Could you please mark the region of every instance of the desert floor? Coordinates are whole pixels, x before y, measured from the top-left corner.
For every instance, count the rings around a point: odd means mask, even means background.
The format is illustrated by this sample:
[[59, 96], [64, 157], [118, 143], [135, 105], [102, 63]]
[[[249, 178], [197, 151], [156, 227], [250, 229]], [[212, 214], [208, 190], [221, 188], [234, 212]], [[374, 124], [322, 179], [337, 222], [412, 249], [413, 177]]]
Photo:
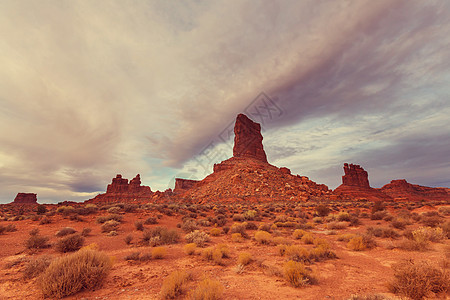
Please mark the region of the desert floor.
[[[175, 204], [146, 204], [134, 205], [126, 204], [90, 205], [90, 211], [77, 211], [87, 205], [61, 208], [55, 205], [47, 205], [45, 213], [38, 215], [35, 206], [23, 209], [8, 205], [0, 207], [1, 215], [0, 227], [13, 229], [0, 232], [0, 299], [44, 299], [39, 283], [39, 276], [24, 279], [24, 272], [29, 262], [44, 257], [54, 258], [71, 254], [58, 252], [53, 245], [61, 238], [54, 235], [64, 227], [70, 227], [81, 233], [85, 227], [92, 230], [85, 238], [84, 246], [92, 244], [112, 258], [114, 264], [103, 285], [94, 290], [84, 290], [71, 296], [66, 299], [161, 299], [161, 288], [166, 277], [175, 270], [185, 270], [192, 273], [192, 280], [187, 283], [178, 299], [184, 299], [202, 279], [209, 278], [219, 281], [223, 287], [222, 299], [348, 299], [353, 295], [376, 295], [397, 299], [397, 295], [390, 293], [389, 283], [393, 281], [394, 273], [392, 266], [404, 260], [425, 261], [448, 272], [450, 257], [450, 242], [447, 235], [450, 216], [448, 203], [434, 203], [437, 205], [385, 203], [385, 207], [375, 209], [372, 202], [355, 204], [330, 202], [326, 203], [286, 203], [197, 205]], [[289, 257], [281, 254], [284, 245], [296, 245], [309, 250], [315, 248], [319, 239], [324, 239], [336, 257], [305, 260], [305, 265], [311, 272], [316, 282], [297, 288], [291, 286], [284, 277], [283, 267]], [[166, 248], [167, 254], [161, 259], [138, 260], [124, 258], [137, 251], [142, 255], [151, 252], [153, 247], [142, 241], [143, 231], [137, 229], [136, 221], [145, 221], [150, 217], [156, 218], [157, 224], [143, 224], [144, 231], [160, 226], [177, 230], [180, 239], [176, 244], [160, 245]], [[202, 247], [197, 247], [193, 255], [186, 254], [185, 249], [187, 232], [196, 228], [209, 234], [211, 239]], [[438, 237], [424, 243], [423, 249], [411, 250], [406, 245], [415, 241], [412, 232], [422, 227], [437, 233]], [[26, 248], [25, 243], [30, 237], [30, 231], [36, 228], [40, 230], [38, 234], [49, 238], [49, 247], [41, 249]], [[97, 218], [112, 214], [123, 217], [114, 233], [103, 232]], [[350, 249], [348, 239], [357, 236], [369, 237], [376, 244], [373, 248], [357, 251]], [[205, 259], [204, 251], [210, 247], [215, 247], [220, 244], [227, 244], [228, 255], [219, 261]], [[270, 239], [263, 244], [254, 237], [261, 224], [270, 232]], [[297, 228], [313, 235], [313, 244], [306, 244], [304, 239], [297, 239], [292, 235]], [[232, 233], [234, 223], [244, 225], [247, 237], [239, 240]], [[251, 253], [252, 261], [247, 265], [238, 267], [238, 255], [243, 252]], [[225, 220], [218, 226], [213, 224], [219, 215]], [[449, 298], [448, 294], [442, 293], [428, 297]], [[129, 234], [133, 237], [129, 245], [124, 240]], [[216, 237], [211, 234], [213, 228], [219, 229]], [[319, 212], [325, 208], [329, 208], [330, 212]], [[191, 225], [183, 226], [183, 220]], [[43, 217], [51, 223], [42, 222]], [[345, 234], [356, 234], [346, 238]]]

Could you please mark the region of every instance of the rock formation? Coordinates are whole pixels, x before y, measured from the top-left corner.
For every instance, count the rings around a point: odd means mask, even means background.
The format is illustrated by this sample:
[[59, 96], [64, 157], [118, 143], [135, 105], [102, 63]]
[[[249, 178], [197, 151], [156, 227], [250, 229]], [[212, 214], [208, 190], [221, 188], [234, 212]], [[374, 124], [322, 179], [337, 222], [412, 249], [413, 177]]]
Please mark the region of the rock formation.
[[179, 193], [183, 192], [191, 188], [200, 181], [196, 180], [191, 180], [187, 179], [175, 178], [175, 182], [174, 193], [178, 194]]
[[404, 178], [399, 180], [393, 180], [388, 184], [384, 185], [381, 189], [382, 192], [390, 196], [396, 200], [450, 200], [450, 189], [446, 188], [435, 188], [417, 185], [408, 183]]
[[18, 193], [15, 198], [12, 204], [37, 204], [37, 194], [33, 193]]
[[344, 174], [342, 177], [342, 184], [333, 191], [334, 194], [338, 196], [342, 199], [350, 199], [352, 200], [365, 199], [373, 201], [382, 200], [391, 200], [391, 197], [387, 195], [376, 189], [370, 187], [368, 177], [368, 173], [359, 165], [344, 163]]
[[[242, 114], [238, 114], [234, 129], [235, 135], [233, 153], [233, 157], [222, 162], [214, 165], [214, 172], [199, 182], [186, 184], [185, 180], [180, 180], [179, 187], [188, 186], [183, 192], [178, 194], [181, 199], [203, 203], [213, 201], [224, 201], [228, 202], [241, 201], [275, 201], [279, 200], [286, 201], [306, 201], [310, 199], [323, 199], [329, 197], [330, 191], [326, 185], [317, 184], [304, 176], [292, 175], [290, 170], [285, 167], [279, 168], [268, 163], [262, 144], [261, 126]], [[176, 187], [175, 190], [183, 190]]]
[[370, 188], [370, 187], [368, 179], [368, 173], [359, 165], [357, 165], [345, 163], [344, 166], [344, 174], [342, 178], [343, 185], [350, 186], [356, 186]]
[[261, 125], [251, 120], [244, 114], [239, 114], [236, 119], [234, 130], [235, 136], [234, 140], [233, 155], [235, 157], [239, 157], [254, 158], [262, 161], [267, 163], [267, 159], [265, 151], [264, 151], [262, 142], [263, 138], [261, 134]]
[[115, 202], [134, 202], [138, 201], [150, 200], [154, 194], [148, 186], [141, 186], [141, 182], [139, 174], [128, 183], [128, 179], [122, 178], [122, 174], [117, 174], [117, 176], [112, 179], [112, 183], [108, 185], [106, 193], [98, 195], [92, 199], [87, 201], [88, 203], [91, 202], [97, 203], [98, 202], [104, 203]]

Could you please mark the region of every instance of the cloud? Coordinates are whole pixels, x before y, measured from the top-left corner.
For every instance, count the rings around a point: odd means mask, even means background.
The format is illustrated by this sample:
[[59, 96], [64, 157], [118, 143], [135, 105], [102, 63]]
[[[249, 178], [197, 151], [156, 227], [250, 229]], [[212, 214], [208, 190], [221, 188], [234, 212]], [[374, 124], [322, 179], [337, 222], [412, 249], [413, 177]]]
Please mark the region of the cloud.
[[[221, 143], [220, 135], [242, 110], [255, 111], [249, 105], [263, 90], [280, 107], [282, 114], [266, 120], [264, 138], [269, 160], [307, 173], [317, 181], [332, 184], [341, 177], [339, 164], [350, 159], [360, 159], [363, 166], [375, 150], [380, 151], [379, 159], [390, 160], [389, 151], [400, 151], [418, 134], [427, 136], [438, 127], [448, 128], [448, 120], [441, 115], [448, 112], [449, 53], [450, 3], [438, 1], [309, 1], [186, 1], [176, 4], [165, 1], [119, 1], [65, 2], [1, 1], [0, 6], [0, 162], [0, 172], [3, 186], [0, 201], [9, 202], [18, 191], [39, 191], [39, 196], [52, 201], [82, 199], [104, 189], [110, 178], [119, 172], [130, 178], [141, 172], [143, 183], [162, 190], [178, 172], [202, 178], [204, 172], [195, 159], [213, 141]], [[428, 163], [429, 175], [416, 178], [430, 184], [437, 181], [432, 176], [432, 168], [449, 171], [437, 157]], [[395, 130], [408, 130], [409, 138], [396, 142]], [[212, 147], [225, 155], [231, 155], [226, 143]], [[370, 163], [374, 168], [374, 182], [381, 182], [381, 169]], [[428, 157], [424, 149], [420, 147], [415, 157]], [[426, 139], [428, 147], [434, 147], [436, 140]], [[439, 155], [446, 154], [446, 145], [441, 145]], [[403, 171], [411, 172], [412, 164]], [[413, 127], [416, 120], [422, 127]]]

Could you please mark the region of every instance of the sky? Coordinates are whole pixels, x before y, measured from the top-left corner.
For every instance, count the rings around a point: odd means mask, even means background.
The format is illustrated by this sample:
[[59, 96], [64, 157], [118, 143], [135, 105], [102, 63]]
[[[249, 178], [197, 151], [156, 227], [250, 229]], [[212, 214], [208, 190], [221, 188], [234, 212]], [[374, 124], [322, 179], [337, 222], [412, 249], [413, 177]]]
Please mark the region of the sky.
[[237, 114], [243, 112], [262, 125], [266, 153], [270, 164], [289, 167], [294, 174], [300, 174], [334, 189], [340, 184], [344, 162], [359, 164], [368, 171], [371, 186], [380, 187], [394, 179], [402, 178], [419, 185], [450, 187], [450, 1], [392, 0], [297, 0], [131, 1], [1, 0], [0, 5], [0, 173], [0, 203], [10, 203], [18, 192], [37, 192], [39, 202], [54, 203], [66, 200], [82, 201], [106, 190], [106, 186], [118, 172], [129, 180], [139, 173], [143, 183], [158, 191], [173, 187], [174, 177], [201, 179], [212, 172], [213, 164], [232, 156], [232, 125]]

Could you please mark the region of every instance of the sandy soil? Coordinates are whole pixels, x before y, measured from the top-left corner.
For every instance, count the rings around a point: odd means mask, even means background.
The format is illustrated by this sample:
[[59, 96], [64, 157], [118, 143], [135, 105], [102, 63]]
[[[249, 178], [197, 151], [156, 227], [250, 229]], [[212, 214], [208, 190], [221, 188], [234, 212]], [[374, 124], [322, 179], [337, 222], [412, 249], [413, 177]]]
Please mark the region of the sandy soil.
[[[204, 259], [199, 255], [188, 256], [183, 250], [185, 233], [175, 226], [181, 222], [182, 215], [162, 216], [157, 225], [146, 225], [144, 227], [165, 226], [179, 230], [181, 238], [179, 244], [167, 245], [167, 255], [164, 259], [141, 262], [124, 260], [126, 255], [136, 251], [143, 253], [150, 252], [152, 247], [140, 245], [142, 231], [137, 231], [134, 224], [135, 220], [144, 220], [159, 213], [154, 211], [139, 209], [131, 213], [122, 213], [124, 218], [117, 236], [109, 236], [101, 232], [100, 224], [95, 221], [98, 216], [108, 215], [107, 211], [100, 211], [92, 215], [82, 216], [84, 222], [73, 221], [58, 214], [50, 217], [53, 223], [40, 225], [38, 220], [0, 221], [1, 226], [12, 224], [16, 226], [17, 231], [0, 234], [0, 299], [44, 299], [35, 279], [23, 279], [23, 270], [28, 259], [46, 255], [57, 257], [63, 255], [51, 248], [35, 251], [26, 250], [23, 243], [29, 236], [30, 229], [38, 228], [41, 235], [50, 237], [50, 244], [57, 241], [56, 232], [63, 227], [71, 227], [80, 232], [86, 227], [92, 228], [92, 233], [85, 239], [85, 245], [96, 243], [100, 250], [115, 258], [114, 265], [102, 287], [94, 291], [82, 291], [66, 299], [160, 299], [159, 294], [163, 281], [172, 271], [182, 269], [191, 271], [195, 279], [187, 285], [190, 290], [203, 278], [207, 277], [219, 280], [225, 286], [222, 299], [347, 299], [352, 295], [381, 294], [394, 298], [389, 292], [387, 284], [393, 277], [392, 265], [404, 259], [423, 260], [436, 264], [449, 257], [450, 241], [447, 239], [439, 243], [431, 243], [429, 250], [422, 252], [391, 249], [398, 240], [375, 238], [377, 245], [374, 249], [363, 251], [351, 251], [346, 246], [346, 242], [337, 240], [339, 234], [365, 232], [368, 226], [390, 227], [390, 222], [382, 220], [377, 221], [359, 217], [361, 225], [337, 230], [331, 235], [325, 224], [316, 224], [314, 229], [309, 230], [314, 236], [326, 239], [338, 258], [313, 263], [309, 266], [317, 280], [316, 284], [300, 288], [291, 287], [282, 277], [276, 275], [281, 272], [286, 258], [279, 255], [276, 245], [260, 245], [252, 238], [256, 230], [246, 230], [250, 237], [242, 242], [233, 242], [230, 234], [211, 237], [208, 247], [224, 242], [230, 248], [230, 257], [224, 260], [224, 265], [220, 266]], [[239, 274], [235, 272], [238, 254], [243, 251], [250, 252], [255, 260], [251, 263]], [[296, 244], [308, 247], [300, 241], [292, 238], [293, 228], [278, 228], [276, 232]], [[123, 238], [131, 233], [134, 238], [131, 245], [126, 245]], [[421, 213], [436, 210], [436, 207], [423, 207], [417, 210]], [[273, 223], [272, 215], [254, 223]], [[421, 223], [413, 222], [406, 229], [413, 229], [419, 227]], [[231, 212], [228, 216], [227, 226], [232, 226]], [[201, 227], [200, 229], [208, 232], [212, 227]], [[273, 216], [285, 214], [282, 212], [273, 212]], [[395, 215], [396, 209], [389, 209], [390, 213]]]

